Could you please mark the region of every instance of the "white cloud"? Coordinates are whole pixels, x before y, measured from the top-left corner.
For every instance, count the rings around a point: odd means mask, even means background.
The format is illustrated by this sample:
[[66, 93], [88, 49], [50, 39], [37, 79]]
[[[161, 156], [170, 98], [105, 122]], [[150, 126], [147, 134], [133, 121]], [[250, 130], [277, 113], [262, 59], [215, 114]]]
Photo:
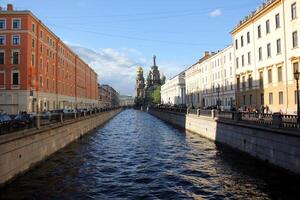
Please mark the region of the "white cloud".
[[135, 79], [135, 71], [138, 66], [144, 66], [146, 62], [142, 55], [139, 51], [132, 49], [118, 49], [106, 48], [98, 50], [93, 50], [82, 46], [76, 45], [70, 45], [71, 48], [86, 62], [98, 73], [99, 79], [100, 84], [109, 84], [122, 94], [134, 95]]
[[222, 15], [222, 11], [220, 9], [216, 9], [214, 10], [208, 14], [212, 17], [216, 17]]
[[[103, 48], [105, 49], [94, 50], [78, 45], [71, 44], [67, 42], [70, 47], [87, 63], [98, 73], [99, 79], [100, 84], [108, 84], [112, 86], [119, 92], [122, 94], [130, 95], [134, 95], [136, 72], [136, 68], [141, 65], [144, 69], [144, 76], [146, 80], [146, 78], [151, 65], [152, 65], [152, 57], [146, 59], [143, 54], [139, 51], [135, 49], [123, 48], [124, 49]], [[171, 61], [162, 61], [159, 57], [157, 63], [157, 64], [161, 73], [165, 75], [167, 78], [171, 78], [180, 72], [187, 67], [178, 64]]]

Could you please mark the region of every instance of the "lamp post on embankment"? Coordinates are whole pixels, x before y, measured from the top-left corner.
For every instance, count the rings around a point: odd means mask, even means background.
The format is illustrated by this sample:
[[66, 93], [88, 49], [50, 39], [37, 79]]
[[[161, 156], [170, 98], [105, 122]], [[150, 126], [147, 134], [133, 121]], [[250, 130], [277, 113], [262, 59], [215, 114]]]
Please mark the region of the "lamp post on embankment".
[[300, 123], [300, 107], [299, 92], [299, 74], [300, 74], [298, 70], [297, 69], [294, 73], [294, 77], [296, 81], [296, 87], [297, 103], [297, 123]]
[[219, 109], [220, 105], [220, 85], [218, 84], [216, 89], [217, 91], [217, 109]]

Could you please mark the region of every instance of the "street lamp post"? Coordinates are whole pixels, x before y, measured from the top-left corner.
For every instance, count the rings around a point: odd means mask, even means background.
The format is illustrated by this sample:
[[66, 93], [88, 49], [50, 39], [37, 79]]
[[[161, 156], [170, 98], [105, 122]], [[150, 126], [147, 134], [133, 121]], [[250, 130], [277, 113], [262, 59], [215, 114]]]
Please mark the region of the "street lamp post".
[[296, 81], [296, 87], [297, 103], [297, 122], [300, 123], [300, 106], [299, 91], [299, 75], [300, 73], [297, 69], [294, 73], [294, 77]]
[[220, 104], [219, 106], [220, 98], [220, 86], [218, 83], [217, 92], [217, 96], [218, 94], [217, 98], [218, 96], [217, 101], [217, 109], [219, 109]]

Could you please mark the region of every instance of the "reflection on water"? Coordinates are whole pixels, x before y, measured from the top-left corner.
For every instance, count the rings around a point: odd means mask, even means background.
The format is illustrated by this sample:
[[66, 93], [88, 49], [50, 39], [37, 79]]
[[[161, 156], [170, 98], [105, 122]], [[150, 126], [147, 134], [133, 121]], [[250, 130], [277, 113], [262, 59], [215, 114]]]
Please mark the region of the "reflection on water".
[[48, 160], [0, 190], [0, 199], [225, 199], [293, 199], [300, 194], [298, 189], [300, 180], [283, 172], [269, 167], [245, 155], [214, 143], [191, 133], [186, 133], [173, 127], [146, 113], [134, 110], [125, 110], [98, 130], [73, 143], [52, 156]]

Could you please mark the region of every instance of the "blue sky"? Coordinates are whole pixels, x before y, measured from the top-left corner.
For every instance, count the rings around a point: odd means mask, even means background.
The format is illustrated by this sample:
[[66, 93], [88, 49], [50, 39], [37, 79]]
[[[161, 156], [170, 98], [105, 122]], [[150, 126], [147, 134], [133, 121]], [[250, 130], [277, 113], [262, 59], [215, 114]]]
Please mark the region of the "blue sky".
[[134, 88], [135, 68], [141, 64], [147, 71], [152, 61], [153, 54], [157, 54], [157, 62], [163, 74], [170, 78], [198, 60], [206, 50], [211, 51], [216, 51], [225, 47], [231, 43], [230, 32], [240, 19], [248, 14], [264, 1], [261, 0], [150, 0], [46, 0], [0, 0], [2, 6], [9, 2], [14, 4], [15, 9], [30, 10], [49, 27], [58, 36], [67, 43], [93, 67], [99, 74], [100, 83], [106, 83], [110, 84], [123, 94], [134, 94]]

